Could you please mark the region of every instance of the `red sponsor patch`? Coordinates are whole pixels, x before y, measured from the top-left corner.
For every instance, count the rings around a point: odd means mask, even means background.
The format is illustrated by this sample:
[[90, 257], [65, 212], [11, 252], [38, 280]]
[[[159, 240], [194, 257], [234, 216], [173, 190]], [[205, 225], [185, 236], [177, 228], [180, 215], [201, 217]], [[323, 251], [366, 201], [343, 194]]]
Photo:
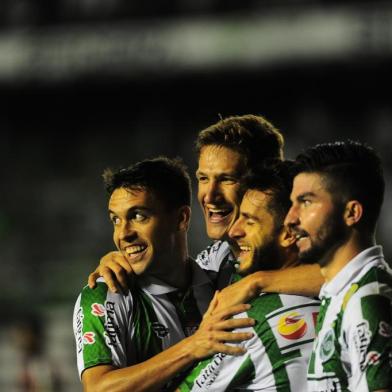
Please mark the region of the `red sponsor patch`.
[[95, 303], [91, 305], [91, 313], [95, 316], [99, 317], [103, 317], [105, 314], [105, 308], [102, 304], [96, 303]]
[[93, 332], [85, 332], [83, 336], [83, 343], [86, 344], [90, 345], [95, 343], [95, 333]]

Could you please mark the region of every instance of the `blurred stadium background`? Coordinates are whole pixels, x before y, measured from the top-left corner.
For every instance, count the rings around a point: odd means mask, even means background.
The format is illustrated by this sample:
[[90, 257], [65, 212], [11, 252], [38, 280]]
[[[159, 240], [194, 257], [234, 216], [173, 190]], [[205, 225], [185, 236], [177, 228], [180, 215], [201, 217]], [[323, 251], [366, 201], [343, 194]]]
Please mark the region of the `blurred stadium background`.
[[[367, 142], [379, 151], [385, 166], [387, 189], [378, 236], [390, 261], [392, 256], [391, 234], [392, 117], [391, 84], [392, 46], [392, 3], [388, 1], [254, 0], [169, 0], [141, 1], [111, 0], [2, 0], [0, 8], [0, 171], [2, 187], [0, 209], [1, 305], [3, 316], [0, 325], [0, 391], [22, 391], [15, 381], [21, 373], [22, 346], [16, 330], [31, 314], [43, 324], [44, 334], [40, 336], [43, 354], [60, 372], [64, 391], [81, 391], [76, 371], [71, 317], [74, 302], [89, 273], [104, 253], [112, 249], [111, 228], [106, 212], [106, 199], [101, 182], [101, 173], [105, 167], [127, 165], [136, 160], [161, 154], [183, 157], [192, 173], [196, 166], [193, 142], [198, 131], [218, 120], [219, 116], [251, 113], [264, 114], [286, 135], [286, 156], [292, 158], [306, 146], [320, 142], [349, 138]], [[190, 241], [191, 252], [194, 256], [207, 242], [198, 208], [195, 202]]]

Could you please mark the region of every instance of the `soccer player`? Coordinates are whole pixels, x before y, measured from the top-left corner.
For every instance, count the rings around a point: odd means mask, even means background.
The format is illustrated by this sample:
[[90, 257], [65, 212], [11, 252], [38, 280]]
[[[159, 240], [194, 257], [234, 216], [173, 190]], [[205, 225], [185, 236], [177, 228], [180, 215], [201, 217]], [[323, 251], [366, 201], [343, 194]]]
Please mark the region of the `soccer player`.
[[132, 267], [135, 277], [132, 289], [123, 295], [110, 292], [105, 282], [101, 279], [94, 290], [85, 287], [77, 301], [74, 312], [74, 330], [79, 371], [85, 391], [160, 391], [179, 373], [202, 358], [217, 352], [237, 355], [244, 353], [243, 349], [222, 343], [251, 338], [249, 332], [233, 333], [226, 331], [237, 327], [253, 325], [253, 320], [229, 318], [235, 313], [243, 311], [249, 307], [244, 304], [210, 316], [210, 310], [198, 329], [201, 318], [212, 296], [211, 283], [203, 270], [188, 257], [187, 234], [190, 216], [190, 179], [180, 161], [163, 158], [143, 161], [114, 173], [110, 171], [105, 173], [105, 184], [110, 197], [108, 205], [110, 218], [113, 224], [113, 240], [118, 250]]
[[[253, 338], [239, 345], [247, 349], [246, 354], [236, 357], [220, 353], [199, 363], [179, 386], [180, 392], [205, 390], [220, 392], [227, 390], [290, 391], [302, 392], [306, 390], [306, 372], [315, 334], [315, 323], [319, 308], [319, 302], [309, 297], [271, 293], [265, 293], [252, 300], [250, 310], [237, 317], [251, 317], [256, 320], [256, 325], [248, 329], [254, 333]], [[248, 188], [241, 202], [239, 217], [232, 226], [229, 232], [230, 237], [234, 240], [239, 250], [237, 272], [231, 277], [234, 282], [243, 276], [258, 270], [268, 269], [275, 270], [298, 264], [296, 241], [295, 236], [282, 225], [290, 206], [290, 195], [292, 179], [288, 171], [289, 162], [281, 162], [268, 167], [254, 171], [252, 175], [248, 176], [244, 184]]]
[[292, 205], [285, 222], [296, 235], [301, 262], [317, 261], [326, 282], [320, 291], [321, 306], [317, 324], [318, 336], [315, 342], [308, 372], [308, 391], [356, 391], [361, 392], [374, 391], [392, 391], [392, 319], [391, 314], [392, 292], [392, 279], [391, 272], [384, 259], [381, 246], [376, 245], [375, 236], [376, 225], [383, 200], [384, 182], [380, 160], [373, 149], [357, 142], [348, 141], [317, 145], [297, 157], [298, 173], [294, 179], [291, 197]]
[[[196, 257], [196, 262], [212, 276], [218, 289], [225, 287], [233, 271], [232, 267], [235, 260], [235, 243], [230, 247], [228, 233], [231, 226], [238, 216], [239, 207], [245, 188], [242, 183], [242, 178], [248, 169], [268, 159], [282, 159], [284, 139], [279, 130], [263, 117], [254, 115], [244, 115], [224, 118], [199, 133], [196, 143], [199, 164], [196, 174], [198, 181], [198, 198], [205, 221], [207, 235], [215, 242]], [[323, 281], [317, 265], [297, 266], [294, 271], [287, 270], [273, 271], [260, 271], [243, 278], [227, 296], [219, 295], [220, 303], [227, 305], [244, 302], [256, 295], [262, 290], [272, 292], [285, 292], [290, 288], [291, 292], [296, 292], [306, 295], [315, 295], [319, 290]], [[104, 278], [112, 291], [127, 290], [128, 276], [132, 274], [132, 267], [119, 252], [111, 252], [102, 258], [99, 266], [89, 277], [89, 286], [93, 288], [96, 280], [101, 274]], [[297, 279], [298, 275], [307, 276], [306, 282]]]

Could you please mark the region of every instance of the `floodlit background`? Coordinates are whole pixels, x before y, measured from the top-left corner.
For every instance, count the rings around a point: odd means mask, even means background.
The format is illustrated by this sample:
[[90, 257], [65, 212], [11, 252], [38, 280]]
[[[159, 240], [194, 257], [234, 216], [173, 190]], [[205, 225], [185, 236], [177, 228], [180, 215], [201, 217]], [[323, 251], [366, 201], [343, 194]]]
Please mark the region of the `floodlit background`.
[[[305, 147], [320, 142], [349, 138], [367, 142], [379, 151], [385, 166], [387, 191], [377, 237], [390, 261], [392, 256], [389, 234], [392, 230], [391, 174], [392, 170], [392, 103], [391, 99], [392, 31], [392, 4], [388, 1], [244, 0], [240, 1], [222, 0], [131, 1], [125, 0], [2, 0], [0, 7], [0, 196], [0, 248], [1, 270], [0, 304], [3, 313], [0, 323], [0, 391], [28, 391], [17, 386], [17, 379], [27, 375], [22, 365], [24, 355], [38, 340], [42, 355], [34, 367], [42, 379], [48, 380], [48, 362], [54, 366], [59, 384], [46, 390], [81, 391], [76, 371], [71, 317], [74, 302], [89, 273], [104, 253], [112, 249], [111, 228], [106, 211], [106, 197], [101, 182], [101, 173], [108, 166], [116, 167], [159, 154], [183, 157], [192, 174], [197, 166], [192, 144], [198, 131], [217, 121], [222, 116], [251, 113], [266, 115], [286, 136], [286, 156], [292, 158]], [[208, 243], [196, 203], [189, 242], [193, 256]]]

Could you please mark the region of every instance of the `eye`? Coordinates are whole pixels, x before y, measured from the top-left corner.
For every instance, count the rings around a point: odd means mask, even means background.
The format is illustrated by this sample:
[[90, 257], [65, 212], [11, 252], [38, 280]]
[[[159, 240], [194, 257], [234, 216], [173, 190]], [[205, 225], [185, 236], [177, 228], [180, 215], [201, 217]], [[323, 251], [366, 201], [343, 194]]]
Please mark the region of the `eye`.
[[113, 216], [110, 218], [113, 224], [114, 225], [118, 225], [120, 223], [120, 219], [116, 216]]
[[246, 222], [246, 226], [253, 226], [255, 222], [251, 220], [247, 220]]
[[208, 177], [204, 175], [198, 175], [196, 176], [199, 183], [204, 183], [208, 182]]
[[303, 206], [307, 207], [311, 205], [311, 201], [307, 199], [304, 199], [302, 202]]
[[134, 217], [134, 220], [137, 222], [142, 222], [146, 220], [147, 218], [146, 216], [140, 213], [136, 213]]
[[237, 183], [237, 179], [235, 178], [229, 177], [225, 177], [221, 179], [221, 182], [226, 185], [232, 185]]

